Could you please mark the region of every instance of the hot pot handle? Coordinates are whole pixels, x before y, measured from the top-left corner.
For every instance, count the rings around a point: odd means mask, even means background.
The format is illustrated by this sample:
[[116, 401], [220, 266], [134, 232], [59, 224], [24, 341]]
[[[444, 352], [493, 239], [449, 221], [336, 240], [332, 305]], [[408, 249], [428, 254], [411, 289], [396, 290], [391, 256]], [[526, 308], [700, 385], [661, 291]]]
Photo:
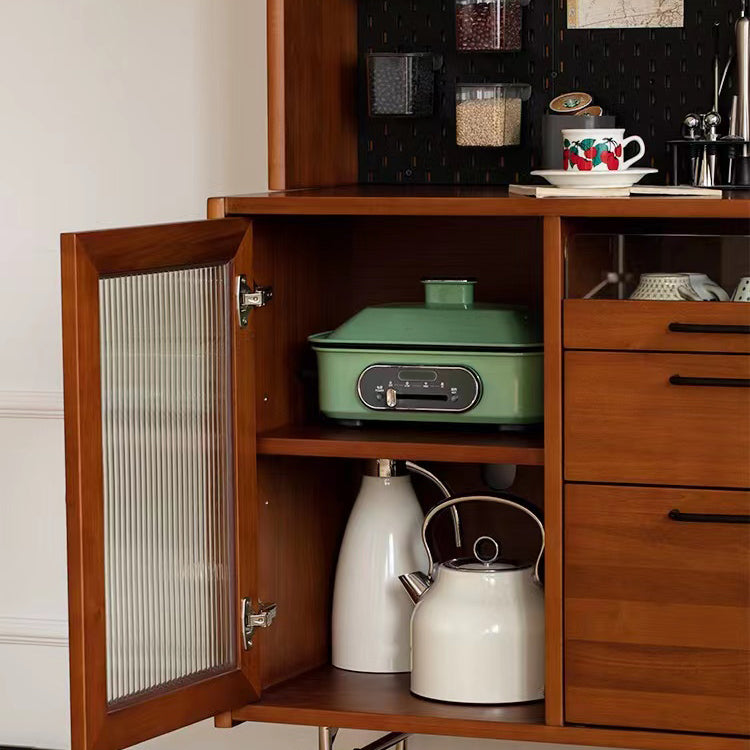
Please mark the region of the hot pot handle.
[[471, 494], [451, 498], [437, 505], [430, 510], [425, 517], [422, 528], [422, 539], [428, 558], [428, 571], [432, 573], [434, 562], [433, 555], [427, 539], [427, 531], [429, 524], [436, 515], [444, 510], [465, 502], [480, 501], [492, 502], [512, 507], [522, 511], [534, 520], [539, 528], [541, 535], [541, 547], [534, 568], [534, 579], [537, 584], [541, 585], [539, 574], [539, 568], [545, 547], [545, 533], [543, 524], [534, 513], [516, 501], [497, 495]]

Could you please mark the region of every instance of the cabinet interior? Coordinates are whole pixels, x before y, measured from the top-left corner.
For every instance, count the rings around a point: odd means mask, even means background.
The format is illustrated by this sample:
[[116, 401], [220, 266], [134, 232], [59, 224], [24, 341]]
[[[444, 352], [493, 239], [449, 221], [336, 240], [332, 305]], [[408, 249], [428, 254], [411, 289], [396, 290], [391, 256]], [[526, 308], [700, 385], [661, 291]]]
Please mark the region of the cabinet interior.
[[[456, 492], [488, 490], [481, 467], [488, 463], [517, 463], [516, 478], [509, 490], [544, 511], [543, 443], [541, 427], [505, 434], [494, 428], [423, 427], [392, 424], [356, 428], [339, 426], [318, 415], [315, 355], [307, 341], [308, 335], [335, 328], [365, 306], [396, 301], [422, 302], [425, 276], [476, 277], [476, 301], [526, 305], [541, 314], [542, 280], [542, 236], [540, 219], [447, 217], [438, 222], [424, 217], [297, 217], [253, 219], [254, 282], [273, 287], [273, 302], [255, 314], [259, 509], [259, 597], [278, 603], [279, 617], [263, 636], [262, 671], [263, 690], [288, 681], [286, 690], [305, 681], [306, 689], [329, 693], [343, 679], [350, 690], [392, 701], [394, 694], [410, 701], [407, 675], [359, 675], [330, 668], [331, 605], [337, 557], [346, 522], [361, 481], [362, 458], [409, 458], [426, 464]], [[540, 545], [535, 525], [511, 510], [469, 503], [462, 512], [464, 548], [455, 549], [449, 513], [435, 523], [434, 539], [439, 560], [468, 554], [474, 539], [484, 533], [496, 534], [507, 558], [532, 562]], [[439, 491], [424, 478], [412, 478], [425, 511], [440, 500]], [[520, 720], [544, 721], [544, 709], [516, 711]], [[439, 716], [462, 708], [429, 704]]]
[[[651, 220], [632, 221], [625, 225], [608, 220], [572, 222], [566, 250], [566, 299], [626, 299], [634, 292], [643, 273], [658, 273], [697, 272], [706, 274], [730, 294], [742, 277], [750, 274], [750, 239], [747, 222], [691, 220], [665, 226], [664, 222]], [[622, 284], [610, 283], [598, 288], [610, 272], [620, 272]]]
[[[258, 451], [262, 453], [372, 457], [363, 444], [400, 443], [393, 458], [438, 459], [457, 461], [508, 460], [541, 464], [541, 432], [534, 430], [498, 436], [498, 430], [432, 429], [368, 426], [358, 432], [322, 420], [318, 413], [315, 356], [306, 339], [309, 335], [332, 329], [366, 306], [390, 302], [418, 302], [424, 299], [421, 281], [425, 276], [476, 277], [476, 301], [527, 305], [541, 314], [542, 274], [542, 243], [540, 219], [447, 217], [438, 222], [425, 217], [396, 217], [314, 218], [296, 217], [283, 219], [263, 218], [254, 220], [254, 282], [274, 287], [274, 301], [256, 315]], [[323, 442], [333, 447], [335, 441], [336, 451], [324, 452]], [[417, 443], [413, 452], [404, 443]]]
[[[265, 689], [330, 664], [331, 607], [337, 557], [348, 516], [359, 489], [362, 465], [360, 460], [286, 456], [260, 456], [258, 461], [259, 543], [259, 594], [261, 601], [272, 599], [278, 606], [279, 613], [272, 627], [263, 634], [262, 663], [262, 684]], [[436, 558], [441, 560], [470, 555], [473, 542], [479, 536], [490, 534], [500, 542], [504, 558], [531, 563], [536, 559], [540, 543], [538, 530], [532, 521], [509, 508], [468, 502], [461, 509], [463, 544], [459, 549], [455, 545], [450, 514], [445, 513], [435, 519], [432, 536]], [[455, 493], [490, 490], [480, 464], [424, 462], [426, 466], [448, 484]], [[509, 491], [527, 500], [542, 512], [544, 508], [543, 467], [518, 465], [515, 479]], [[425, 512], [442, 499], [436, 487], [422, 477], [414, 475], [412, 482]], [[368, 690], [369, 675], [330, 670], [348, 681], [351, 689]], [[408, 698], [408, 675], [401, 675], [401, 682], [391, 675], [382, 675], [391, 680], [392, 689]]]

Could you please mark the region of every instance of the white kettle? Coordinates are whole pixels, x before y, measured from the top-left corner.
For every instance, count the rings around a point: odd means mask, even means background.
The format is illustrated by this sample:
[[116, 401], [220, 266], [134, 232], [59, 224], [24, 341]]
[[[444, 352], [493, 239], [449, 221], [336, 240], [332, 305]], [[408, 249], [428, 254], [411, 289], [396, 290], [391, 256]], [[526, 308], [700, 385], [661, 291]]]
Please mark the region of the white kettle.
[[[543, 524], [536, 515], [510, 496], [477, 494], [455, 497], [435, 506], [427, 515], [422, 526], [422, 538], [435, 579], [420, 572], [400, 576], [401, 583], [416, 604], [411, 621], [412, 657], [411, 691], [419, 696], [445, 702], [488, 704], [535, 701], [544, 698], [545, 664], [545, 634], [544, 595], [538, 572], [545, 544]], [[474, 542], [474, 559], [453, 559], [433, 566], [433, 556], [427, 540], [429, 523], [441, 511], [469, 501], [485, 501], [511, 506], [529, 515], [537, 524], [541, 533], [541, 549], [534, 565], [522, 566], [499, 561], [500, 547], [492, 537], [481, 537]]]

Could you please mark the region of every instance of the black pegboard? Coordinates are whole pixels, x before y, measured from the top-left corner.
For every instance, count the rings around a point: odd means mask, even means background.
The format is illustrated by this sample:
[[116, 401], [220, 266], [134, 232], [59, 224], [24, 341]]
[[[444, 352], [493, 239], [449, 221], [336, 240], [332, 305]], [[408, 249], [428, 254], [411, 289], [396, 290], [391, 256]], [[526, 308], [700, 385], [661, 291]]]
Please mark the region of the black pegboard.
[[[509, 53], [458, 53], [455, 48], [455, 13], [453, 0], [359, 0], [359, 170], [362, 183], [504, 184], [527, 180], [530, 171], [539, 167], [541, 156], [541, 122], [549, 102], [556, 94], [577, 90], [588, 91], [630, 134], [641, 134], [646, 143], [648, 161], [661, 172], [653, 181], [664, 182], [671, 167], [665, 141], [679, 137], [681, 121], [688, 112], [708, 112], [713, 100], [713, 24], [719, 21], [723, 68], [732, 38], [741, 0], [685, 0], [684, 28], [567, 30], [565, 0], [533, 0], [523, 12], [523, 50]], [[430, 51], [443, 56], [442, 69], [437, 73], [435, 115], [431, 118], [369, 118], [367, 111], [366, 52]], [[532, 85], [532, 99], [524, 104], [523, 145], [496, 149], [458, 147], [455, 142], [455, 83], [522, 82]], [[720, 111], [725, 115], [734, 77], [730, 68]]]

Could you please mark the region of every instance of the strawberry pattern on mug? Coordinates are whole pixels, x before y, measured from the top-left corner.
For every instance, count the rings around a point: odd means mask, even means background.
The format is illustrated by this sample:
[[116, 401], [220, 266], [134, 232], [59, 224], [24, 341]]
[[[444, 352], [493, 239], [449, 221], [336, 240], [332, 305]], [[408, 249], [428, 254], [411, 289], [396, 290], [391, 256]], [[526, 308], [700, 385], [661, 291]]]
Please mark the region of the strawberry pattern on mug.
[[[612, 172], [626, 170], [641, 159], [645, 153], [645, 145], [642, 138], [636, 135], [625, 137], [625, 130], [621, 128], [574, 128], [562, 130], [564, 169], [568, 171], [591, 172], [591, 171]], [[638, 153], [630, 159], [624, 159], [625, 150], [630, 143], [638, 144]]]
[[622, 144], [611, 138], [606, 138], [600, 141], [594, 138], [588, 138], [571, 141], [566, 138], [564, 142], [563, 159], [565, 169], [577, 169], [581, 171], [590, 171], [603, 164], [611, 171], [617, 171], [620, 167], [620, 159], [622, 155]]

